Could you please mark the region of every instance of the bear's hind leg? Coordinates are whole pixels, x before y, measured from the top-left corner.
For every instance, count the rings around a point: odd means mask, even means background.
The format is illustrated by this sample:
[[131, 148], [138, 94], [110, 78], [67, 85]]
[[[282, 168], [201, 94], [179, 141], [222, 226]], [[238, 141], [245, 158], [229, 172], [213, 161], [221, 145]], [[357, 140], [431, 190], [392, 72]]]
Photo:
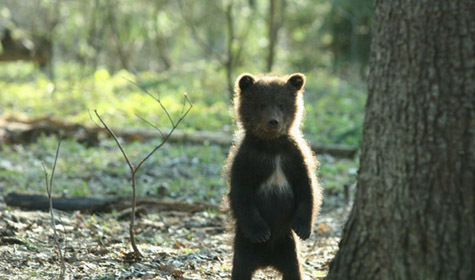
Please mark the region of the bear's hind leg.
[[288, 264], [281, 270], [283, 275], [283, 280], [302, 280], [303, 278], [302, 274], [299, 267], [298, 263], [294, 264]]
[[258, 261], [254, 248], [255, 244], [253, 244], [248, 240], [240, 233], [236, 233], [234, 244], [234, 254], [233, 259], [232, 280], [251, 280], [253, 275], [255, 271], [259, 266]]
[[302, 280], [303, 278], [301, 271], [299, 258], [294, 236], [290, 235], [285, 240], [279, 247], [279, 251], [278, 254], [275, 254], [275, 258], [273, 262], [273, 266], [283, 275], [283, 280]]
[[231, 279], [234, 280], [251, 280], [255, 269], [254, 269], [250, 266], [249, 266], [244, 262], [233, 262], [232, 276]]

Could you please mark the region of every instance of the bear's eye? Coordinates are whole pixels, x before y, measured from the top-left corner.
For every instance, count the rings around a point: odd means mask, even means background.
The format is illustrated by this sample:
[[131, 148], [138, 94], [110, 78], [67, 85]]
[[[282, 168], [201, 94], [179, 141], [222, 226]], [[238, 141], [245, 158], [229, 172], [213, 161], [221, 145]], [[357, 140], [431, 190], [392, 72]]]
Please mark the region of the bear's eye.
[[284, 104], [279, 104], [279, 109], [283, 111], [285, 108]]

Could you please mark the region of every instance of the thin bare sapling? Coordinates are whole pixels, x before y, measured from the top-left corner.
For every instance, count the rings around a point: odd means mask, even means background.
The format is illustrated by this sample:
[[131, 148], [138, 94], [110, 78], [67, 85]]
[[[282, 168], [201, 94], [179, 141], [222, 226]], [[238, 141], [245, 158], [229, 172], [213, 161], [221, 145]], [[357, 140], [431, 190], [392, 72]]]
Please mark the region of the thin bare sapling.
[[[137, 117], [155, 129], [161, 136], [161, 142], [159, 143], [136, 164], [133, 164], [130, 159], [115, 133], [107, 124], [96, 110], [93, 111], [102, 125], [102, 126], [115, 141], [123, 156], [129, 168], [131, 175], [132, 199], [132, 207], [129, 231], [131, 243], [133, 251], [131, 254], [127, 254], [127, 257], [133, 259], [139, 259], [143, 257], [136, 244], [134, 232], [136, 205], [136, 181], [137, 173], [144, 163], [159, 149], [164, 145], [182, 121], [187, 115], [193, 106], [193, 105], [185, 93], [184, 98], [183, 108], [178, 120], [174, 120], [170, 113], [161, 101], [159, 97], [155, 97], [145, 89], [134, 82], [129, 80], [132, 83], [138, 87], [156, 101], [166, 115], [172, 127], [168, 132], [164, 132], [151, 122], [136, 114]], [[97, 123], [93, 120], [98, 125]]]
[[54, 161], [51, 173], [51, 177], [49, 178], [47, 170], [44, 162], [42, 162], [43, 170], [44, 171], [45, 183], [49, 201], [49, 209], [51, 220], [51, 224], [53, 231], [53, 235], [54, 241], [57, 247], [59, 258], [61, 263], [61, 267], [59, 279], [62, 280], [65, 278], [65, 270], [66, 270], [64, 257], [62, 251], [62, 249], [56, 229], [54, 214], [52, 197], [53, 181], [55, 171], [58, 157], [61, 144], [61, 139], [59, 139], [57, 147]]

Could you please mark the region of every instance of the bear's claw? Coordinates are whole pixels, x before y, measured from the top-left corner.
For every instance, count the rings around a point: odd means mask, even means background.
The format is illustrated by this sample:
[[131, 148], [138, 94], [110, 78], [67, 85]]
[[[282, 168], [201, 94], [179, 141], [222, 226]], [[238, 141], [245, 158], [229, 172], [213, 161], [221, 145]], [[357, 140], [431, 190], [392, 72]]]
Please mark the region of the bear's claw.
[[261, 243], [265, 242], [269, 240], [271, 236], [271, 233], [267, 225], [254, 225], [246, 229], [245, 231], [244, 229], [243, 232], [246, 238], [248, 238], [251, 242], [256, 243]]
[[309, 238], [311, 233], [311, 227], [302, 223], [296, 223], [294, 222], [292, 226], [292, 227], [294, 231], [301, 239], [305, 240]]

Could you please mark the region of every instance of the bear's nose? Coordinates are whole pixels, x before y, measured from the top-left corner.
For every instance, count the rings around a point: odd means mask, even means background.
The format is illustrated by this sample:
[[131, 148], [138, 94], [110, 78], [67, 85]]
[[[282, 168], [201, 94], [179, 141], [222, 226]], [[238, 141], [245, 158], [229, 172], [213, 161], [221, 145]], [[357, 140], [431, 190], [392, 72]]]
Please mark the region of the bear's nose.
[[268, 123], [268, 127], [272, 129], [276, 129], [277, 128], [279, 124], [279, 120], [277, 118], [273, 118], [269, 120]]

